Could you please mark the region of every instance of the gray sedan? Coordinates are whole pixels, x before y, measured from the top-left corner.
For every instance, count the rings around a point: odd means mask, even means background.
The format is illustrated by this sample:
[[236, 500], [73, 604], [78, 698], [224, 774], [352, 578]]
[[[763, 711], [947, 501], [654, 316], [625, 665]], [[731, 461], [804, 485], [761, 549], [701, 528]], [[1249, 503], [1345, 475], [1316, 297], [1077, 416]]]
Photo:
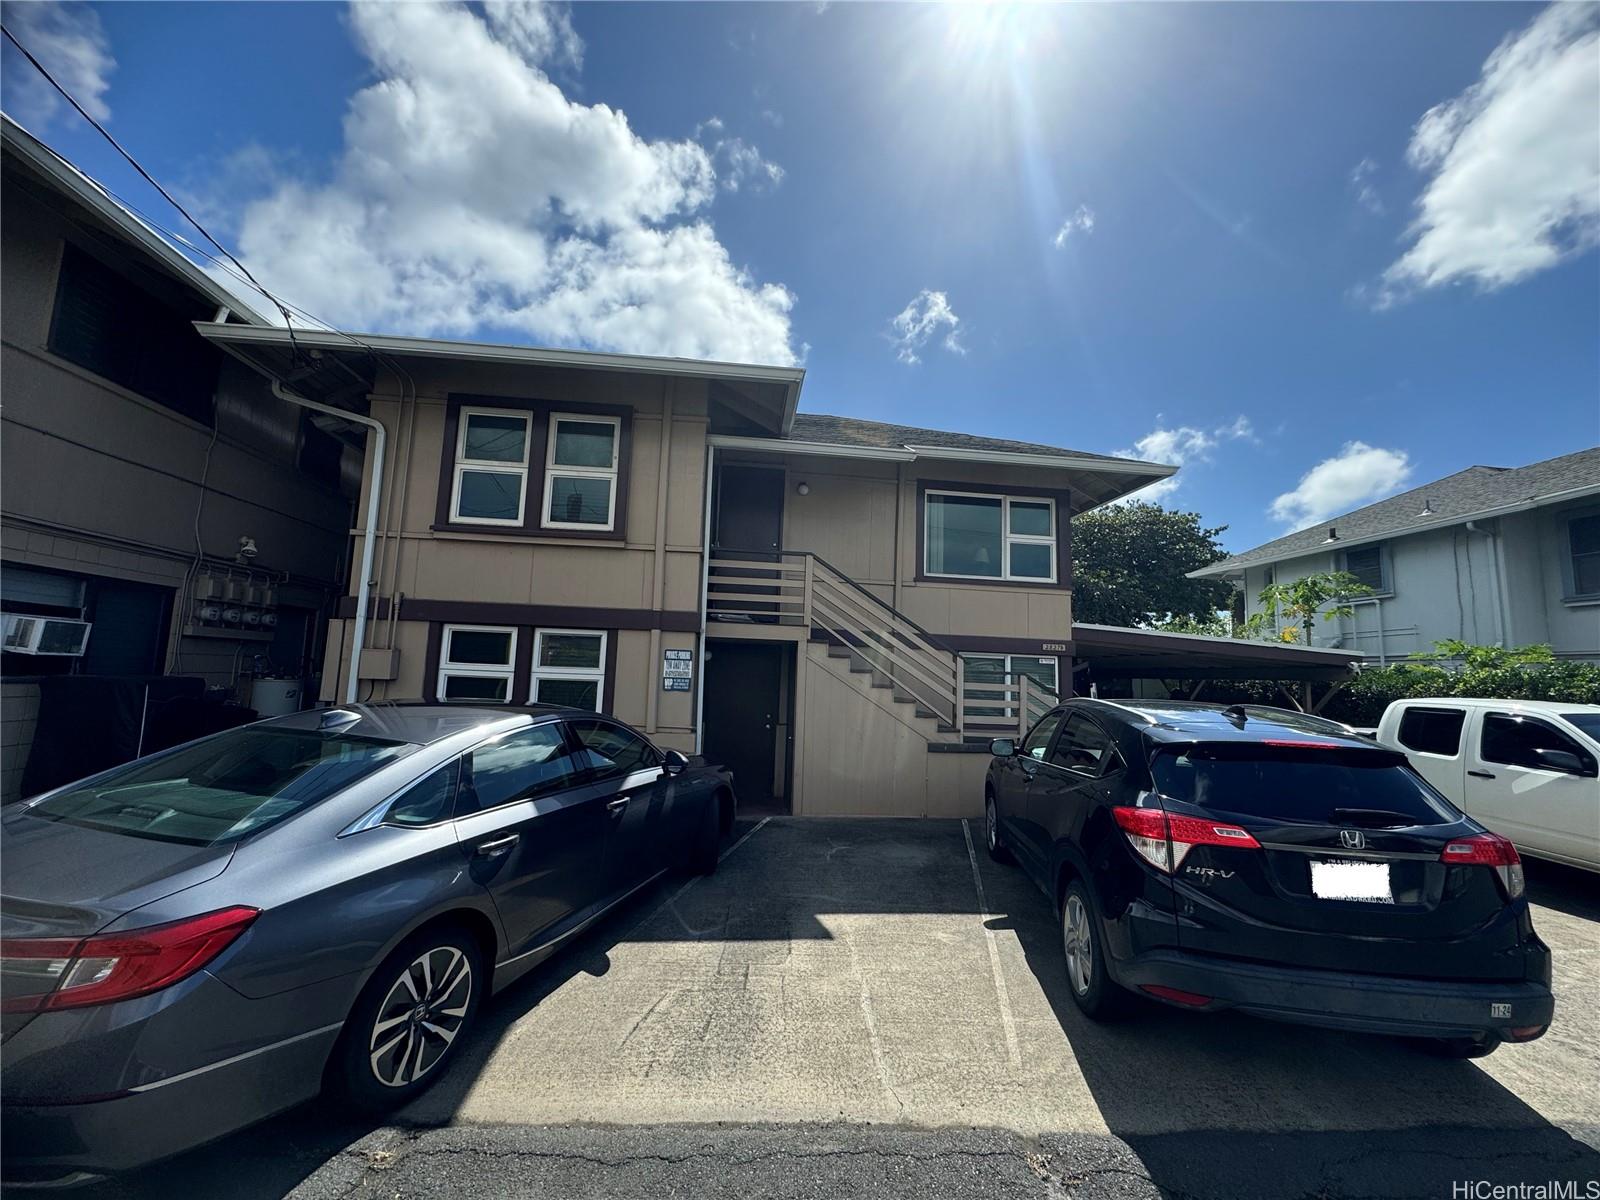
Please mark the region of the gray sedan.
[[485, 997], [534, 966], [598, 916], [675, 865], [710, 873], [735, 804], [729, 773], [659, 749], [629, 727], [604, 715], [548, 708], [376, 705], [303, 713], [213, 735], [12, 806], [1, 822], [5, 871], [0, 917], [4, 1169], [7, 1180], [39, 1182], [129, 1169], [215, 1138], [311, 1098], [329, 1084], [355, 1106], [374, 1110], [406, 1102], [444, 1073]]

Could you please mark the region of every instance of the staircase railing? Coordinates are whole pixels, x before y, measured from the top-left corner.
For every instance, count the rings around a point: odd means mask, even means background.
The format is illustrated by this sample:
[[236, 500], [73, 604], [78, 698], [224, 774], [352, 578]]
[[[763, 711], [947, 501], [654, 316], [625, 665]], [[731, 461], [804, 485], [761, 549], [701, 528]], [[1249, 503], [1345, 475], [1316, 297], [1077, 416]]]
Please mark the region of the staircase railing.
[[744, 552], [716, 549], [707, 567], [707, 619], [756, 625], [798, 625], [820, 632], [849, 650], [889, 683], [895, 692], [959, 731], [961, 717], [959, 657], [897, 609], [810, 551]]
[[801, 551], [747, 552], [714, 548], [707, 569], [707, 619], [716, 622], [802, 627], [844, 647], [890, 685], [895, 694], [914, 703], [965, 738], [1022, 736], [1060, 700], [1055, 692], [1025, 674], [1005, 674], [997, 680], [967, 679], [965, 660], [892, 605], [814, 553]]

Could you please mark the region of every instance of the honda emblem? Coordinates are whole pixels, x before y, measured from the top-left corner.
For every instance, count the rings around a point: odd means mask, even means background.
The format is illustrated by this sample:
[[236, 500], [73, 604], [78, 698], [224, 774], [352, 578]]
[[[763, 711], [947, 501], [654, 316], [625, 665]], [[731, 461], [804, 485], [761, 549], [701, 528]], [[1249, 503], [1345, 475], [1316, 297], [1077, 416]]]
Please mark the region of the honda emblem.
[[1345, 829], [1340, 831], [1340, 840], [1343, 847], [1350, 850], [1360, 850], [1365, 848], [1366, 842], [1363, 832], [1357, 829]]

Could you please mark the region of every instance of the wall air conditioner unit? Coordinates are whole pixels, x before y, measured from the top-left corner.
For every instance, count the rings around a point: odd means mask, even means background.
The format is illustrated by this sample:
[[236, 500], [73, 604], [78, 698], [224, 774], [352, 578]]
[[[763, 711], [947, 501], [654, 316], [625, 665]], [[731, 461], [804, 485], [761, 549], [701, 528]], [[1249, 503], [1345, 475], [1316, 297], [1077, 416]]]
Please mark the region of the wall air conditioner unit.
[[3, 614], [3, 649], [7, 653], [47, 656], [80, 656], [84, 654], [92, 623], [77, 620], [13, 614]]

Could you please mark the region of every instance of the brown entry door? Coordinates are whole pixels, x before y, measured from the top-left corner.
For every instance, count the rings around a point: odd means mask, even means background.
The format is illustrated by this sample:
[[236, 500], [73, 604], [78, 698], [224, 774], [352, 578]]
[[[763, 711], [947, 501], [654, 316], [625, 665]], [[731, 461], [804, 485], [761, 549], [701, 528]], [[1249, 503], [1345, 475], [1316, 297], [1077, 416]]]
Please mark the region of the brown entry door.
[[726, 765], [734, 772], [734, 786], [741, 810], [775, 808], [774, 786], [779, 754], [778, 734], [782, 677], [782, 659], [789, 649], [785, 643], [711, 641], [705, 666], [704, 753], [708, 760]]
[[781, 547], [785, 478], [782, 469], [734, 465], [726, 465], [720, 469], [716, 527], [713, 540], [716, 547], [723, 550], [763, 554], [776, 553]]

